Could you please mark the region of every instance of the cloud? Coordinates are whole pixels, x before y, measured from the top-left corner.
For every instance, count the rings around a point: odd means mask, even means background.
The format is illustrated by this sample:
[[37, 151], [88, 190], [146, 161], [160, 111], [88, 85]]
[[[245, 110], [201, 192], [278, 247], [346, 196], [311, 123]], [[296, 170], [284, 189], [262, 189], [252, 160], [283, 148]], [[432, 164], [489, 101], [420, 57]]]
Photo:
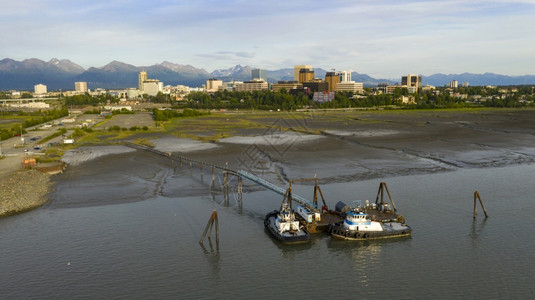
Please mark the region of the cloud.
[[25, 0], [0, 3], [0, 41], [0, 56], [21, 59], [32, 57], [47, 59], [51, 57], [67, 58], [85, 66], [116, 60], [124, 60], [137, 65], [166, 60], [203, 67], [208, 70], [227, 68], [233, 64], [249, 64], [268, 69], [290, 67], [294, 64], [310, 64], [323, 68], [353, 69], [360, 73], [378, 74], [384, 77], [396, 77], [407, 72], [428, 74], [439, 69], [450, 73], [487, 71], [496, 73], [499, 65], [503, 73], [525, 74], [535, 69], [535, 43], [531, 38], [535, 24], [535, 1], [521, 0], [512, 1], [410, 0], [335, 0], [327, 2], [316, 0], [274, 1], [212, 0], [182, 1], [83, 0], [79, 1], [56, 0]]
[[250, 59], [255, 57], [255, 54], [250, 52], [242, 52], [236, 51], [238, 52], [230, 51], [217, 51], [219, 52], [203, 54], [198, 54], [197, 56], [214, 59], [221, 60], [236, 59], [243, 58]]

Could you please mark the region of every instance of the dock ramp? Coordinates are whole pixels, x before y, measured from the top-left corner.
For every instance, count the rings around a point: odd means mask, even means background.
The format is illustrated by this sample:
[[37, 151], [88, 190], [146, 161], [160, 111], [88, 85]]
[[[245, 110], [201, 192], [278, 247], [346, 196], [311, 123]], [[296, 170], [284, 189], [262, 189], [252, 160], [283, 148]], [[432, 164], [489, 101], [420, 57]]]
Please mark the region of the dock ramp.
[[[271, 183], [259, 177], [245, 171], [241, 170], [237, 171], [237, 175], [247, 180], [265, 188], [273, 191], [283, 196], [286, 194], [286, 189], [282, 188]], [[298, 195], [292, 193], [292, 200], [308, 207], [314, 210], [317, 210], [313, 203]]]

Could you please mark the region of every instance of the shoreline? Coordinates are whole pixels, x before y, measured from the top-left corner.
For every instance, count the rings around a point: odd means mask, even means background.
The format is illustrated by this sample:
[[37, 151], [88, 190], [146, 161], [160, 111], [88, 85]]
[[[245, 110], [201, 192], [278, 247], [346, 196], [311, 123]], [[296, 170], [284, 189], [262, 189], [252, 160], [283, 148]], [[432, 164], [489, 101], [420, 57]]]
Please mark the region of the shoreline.
[[23, 169], [13, 172], [12, 174], [5, 176], [0, 184], [0, 218], [18, 214], [35, 209], [47, 203], [49, 198], [47, 196], [52, 189], [54, 184], [52, 183], [50, 174], [33, 169]]

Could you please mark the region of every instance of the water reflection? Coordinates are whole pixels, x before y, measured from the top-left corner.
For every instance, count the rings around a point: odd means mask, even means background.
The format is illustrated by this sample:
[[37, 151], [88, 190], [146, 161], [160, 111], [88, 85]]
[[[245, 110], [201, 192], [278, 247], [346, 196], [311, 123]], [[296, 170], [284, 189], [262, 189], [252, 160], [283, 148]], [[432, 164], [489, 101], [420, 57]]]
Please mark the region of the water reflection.
[[277, 240], [271, 235], [267, 229], [263, 231], [268, 239], [269, 238], [273, 243], [279, 249], [281, 257], [282, 257], [287, 261], [292, 261], [299, 257], [304, 251], [309, 250], [312, 246], [313, 242], [309, 242], [297, 244], [286, 244], [282, 243]]
[[206, 248], [204, 244], [201, 243], [200, 245], [203, 251], [205, 257], [208, 263], [212, 270], [211, 274], [215, 275], [216, 278], [219, 278], [219, 274], [221, 270], [220, 263], [220, 257], [219, 244], [216, 240], [215, 247], [213, 245], [211, 237], [207, 237], [208, 243], [208, 248]]
[[487, 218], [484, 218], [478, 225], [477, 219], [473, 219], [473, 221], [471, 227], [471, 232], [469, 235], [473, 240], [477, 240], [478, 239], [480, 234], [482, 234], [483, 231], [487, 220]]

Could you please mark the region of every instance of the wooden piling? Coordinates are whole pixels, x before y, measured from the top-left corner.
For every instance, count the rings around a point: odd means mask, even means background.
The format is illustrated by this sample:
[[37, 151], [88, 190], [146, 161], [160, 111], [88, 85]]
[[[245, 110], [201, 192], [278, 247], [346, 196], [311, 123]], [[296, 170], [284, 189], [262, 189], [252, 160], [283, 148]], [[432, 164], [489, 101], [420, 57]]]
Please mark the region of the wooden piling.
[[395, 204], [387, 186], [385, 182], [381, 182], [379, 187], [375, 203], [378, 204], [379, 204], [379, 196], [381, 200], [380, 204], [384, 203], [384, 191], [386, 188], [386, 191], [392, 205], [393, 210], [396, 211], [397, 211]]
[[207, 233], [209, 229], [209, 232], [208, 237], [210, 238], [212, 231], [212, 229], [215, 221], [216, 237], [216, 243], [219, 243], [219, 239], [218, 222], [218, 217], [217, 212], [218, 211], [214, 210], [211, 215], [209, 220], [206, 226], [203, 234], [201, 239], [199, 243], [202, 244]]
[[238, 204], [239, 208], [242, 208], [242, 199], [243, 199], [242, 195], [243, 191], [243, 181], [241, 177], [238, 177]]
[[228, 188], [229, 182], [229, 178], [228, 173], [229, 172], [225, 171], [223, 173], [223, 181], [224, 189], [227, 190]]
[[488, 215], [478, 191], [476, 190], [474, 193], [474, 203], [473, 218], [475, 219], [477, 216], [477, 199], [479, 199], [480, 204], [484, 212], [485, 216], [485, 218], [488, 218]]
[[215, 170], [213, 166], [212, 168], [212, 185], [214, 183], [215, 179]]

